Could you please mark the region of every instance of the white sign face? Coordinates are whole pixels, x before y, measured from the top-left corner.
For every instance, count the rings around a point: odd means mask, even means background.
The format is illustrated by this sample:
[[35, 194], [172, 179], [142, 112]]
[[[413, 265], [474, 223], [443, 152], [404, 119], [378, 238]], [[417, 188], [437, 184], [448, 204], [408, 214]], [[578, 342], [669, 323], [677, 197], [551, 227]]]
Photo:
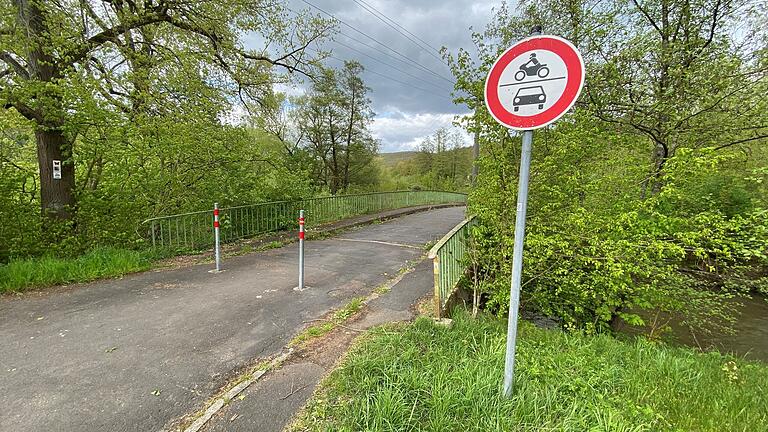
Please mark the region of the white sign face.
[[580, 53], [569, 41], [555, 36], [533, 36], [517, 43], [505, 51], [496, 61], [491, 68], [485, 84], [485, 103], [491, 114], [498, 122], [512, 129], [521, 130], [530, 130], [543, 127], [555, 121], [571, 108], [578, 97], [584, 82], [584, 64]]
[[61, 162], [60, 160], [53, 160], [53, 169], [52, 176], [53, 174], [53, 179], [62, 179]]
[[498, 95], [502, 106], [508, 111], [521, 116], [532, 116], [540, 113], [552, 107], [561, 97], [565, 90], [568, 72], [563, 60], [553, 52], [544, 50], [536, 50], [528, 52], [512, 61], [501, 73]]

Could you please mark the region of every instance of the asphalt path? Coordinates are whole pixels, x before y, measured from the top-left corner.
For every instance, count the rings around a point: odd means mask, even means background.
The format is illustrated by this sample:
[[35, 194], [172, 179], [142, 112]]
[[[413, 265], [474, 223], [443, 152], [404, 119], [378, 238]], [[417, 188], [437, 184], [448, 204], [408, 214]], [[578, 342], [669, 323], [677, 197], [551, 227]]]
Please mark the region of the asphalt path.
[[224, 384], [232, 372], [260, 358], [277, 354], [307, 322], [345, 304], [351, 298], [365, 294], [394, 276], [401, 267], [425, 254], [421, 246], [442, 236], [463, 219], [464, 207], [455, 207], [414, 214], [342, 233], [333, 238], [306, 242], [307, 290], [295, 292], [297, 273], [297, 244], [277, 249], [228, 259], [221, 274], [209, 274], [210, 264], [142, 273], [127, 277], [0, 300], [0, 431], [159, 431], [170, 421], [197, 409]]

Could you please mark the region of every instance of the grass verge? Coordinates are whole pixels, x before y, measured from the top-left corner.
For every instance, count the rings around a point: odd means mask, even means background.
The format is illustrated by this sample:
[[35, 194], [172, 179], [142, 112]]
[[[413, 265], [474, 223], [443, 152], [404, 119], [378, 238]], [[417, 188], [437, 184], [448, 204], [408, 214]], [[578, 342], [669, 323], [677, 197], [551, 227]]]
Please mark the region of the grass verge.
[[294, 347], [305, 343], [315, 338], [320, 337], [328, 333], [354, 315], [364, 306], [365, 297], [358, 297], [353, 299], [342, 308], [334, 312], [331, 318], [319, 324], [312, 325], [308, 327], [296, 336], [290, 341], [289, 346]]
[[540, 329], [523, 321], [519, 333], [515, 395], [509, 400], [500, 396], [503, 373], [506, 323], [492, 318], [471, 319], [464, 313], [458, 313], [451, 328], [436, 326], [430, 319], [421, 318], [411, 325], [374, 329], [353, 349], [343, 365], [329, 376], [290, 430], [295, 431], [578, 431], [768, 431], [768, 364], [743, 361], [716, 353], [704, 353], [652, 343], [642, 339], [626, 342], [605, 335], [589, 336]]
[[43, 257], [13, 261], [5, 265], [0, 265], [0, 293], [11, 292], [19, 292], [27, 289], [67, 283], [85, 282], [102, 278], [119, 276], [149, 269], [156, 258], [155, 254], [148, 252], [141, 252], [112, 248], [98, 248], [76, 258], [65, 258]]

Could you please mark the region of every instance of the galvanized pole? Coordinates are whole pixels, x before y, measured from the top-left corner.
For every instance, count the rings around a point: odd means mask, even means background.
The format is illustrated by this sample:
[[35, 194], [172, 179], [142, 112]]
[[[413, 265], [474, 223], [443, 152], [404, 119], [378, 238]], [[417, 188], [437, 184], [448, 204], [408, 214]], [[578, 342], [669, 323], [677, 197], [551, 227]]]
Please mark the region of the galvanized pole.
[[517, 200], [517, 208], [515, 221], [514, 244], [512, 270], [507, 339], [506, 344], [505, 372], [504, 377], [504, 394], [507, 398], [512, 396], [514, 377], [515, 349], [516, 343], [522, 268], [523, 264], [523, 251], [525, 231], [525, 221], [527, 209], [527, 201], [530, 165], [533, 135], [533, 131], [523, 131], [522, 140], [522, 149]]
[[299, 215], [299, 271], [298, 290], [300, 291], [304, 289], [304, 250], [305, 228], [304, 210], [300, 210]]
[[219, 214], [219, 210], [218, 203], [214, 203], [214, 221], [215, 243], [215, 258], [216, 272], [221, 272], [221, 265], [220, 242], [220, 231]]

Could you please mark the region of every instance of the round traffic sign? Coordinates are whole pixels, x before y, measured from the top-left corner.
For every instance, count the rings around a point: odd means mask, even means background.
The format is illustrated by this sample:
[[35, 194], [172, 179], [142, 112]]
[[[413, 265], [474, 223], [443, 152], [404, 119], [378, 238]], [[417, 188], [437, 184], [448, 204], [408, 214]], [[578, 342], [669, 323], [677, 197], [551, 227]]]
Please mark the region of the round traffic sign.
[[561, 37], [548, 36], [531, 36], [519, 42], [508, 49], [498, 58], [491, 68], [485, 84], [485, 99], [486, 105], [495, 120], [511, 129], [522, 130], [530, 130], [540, 128], [554, 122], [572, 107], [579, 95], [584, 82], [584, 65], [582, 57], [577, 48]]

